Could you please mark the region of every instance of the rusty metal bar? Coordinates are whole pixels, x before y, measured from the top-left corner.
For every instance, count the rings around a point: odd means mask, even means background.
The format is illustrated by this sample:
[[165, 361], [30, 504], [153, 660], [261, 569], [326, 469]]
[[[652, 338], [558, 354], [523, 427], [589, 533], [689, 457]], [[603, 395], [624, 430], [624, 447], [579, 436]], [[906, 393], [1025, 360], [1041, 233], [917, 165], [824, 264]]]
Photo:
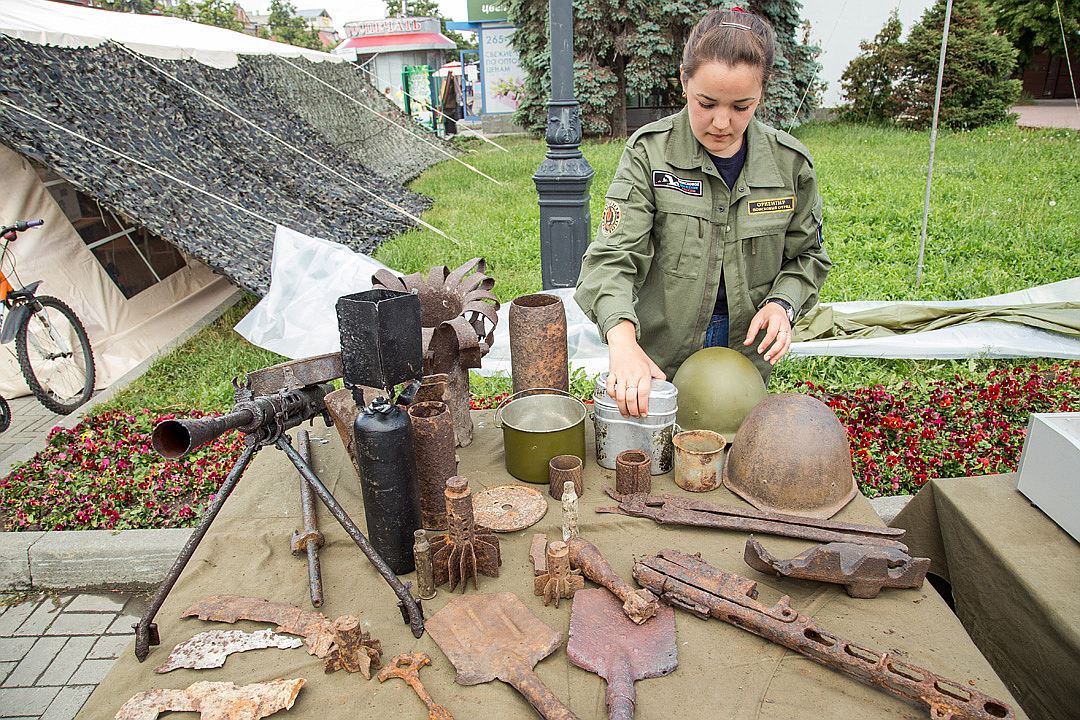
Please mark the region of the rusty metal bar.
[[674, 550], [663, 550], [634, 564], [633, 575], [638, 583], [654, 592], [669, 604], [686, 610], [704, 619], [716, 618], [801, 654], [817, 662], [926, 709], [932, 718], [951, 718], [955, 720], [991, 720], [1016, 717], [1013, 710], [1003, 702], [982, 693], [966, 684], [948, 679], [886, 653], [843, 639], [814, 624], [810, 617], [791, 608], [789, 598], [784, 595], [772, 608], [757, 601], [757, 583], [735, 574], [726, 573], [693, 556]]
[[[303, 533], [295, 532], [292, 539], [291, 548], [294, 554], [306, 553], [310, 595], [313, 607], [318, 608], [323, 605], [323, 591], [319, 550], [324, 543], [323, 535], [318, 529], [315, 499], [308, 483], [301, 476], [300, 483], [301, 506], [304, 528]], [[307, 430], [301, 430], [297, 433], [298, 449], [299, 455], [307, 465], [311, 465], [310, 439]]]

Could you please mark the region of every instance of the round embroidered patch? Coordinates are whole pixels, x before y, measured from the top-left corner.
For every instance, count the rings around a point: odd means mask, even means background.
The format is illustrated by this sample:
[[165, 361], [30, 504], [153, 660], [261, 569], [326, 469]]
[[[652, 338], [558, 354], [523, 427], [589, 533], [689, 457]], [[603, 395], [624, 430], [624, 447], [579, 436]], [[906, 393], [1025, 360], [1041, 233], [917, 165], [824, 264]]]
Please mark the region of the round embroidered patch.
[[609, 237], [617, 230], [621, 222], [621, 208], [615, 201], [608, 199], [605, 206], [600, 227], [602, 234]]

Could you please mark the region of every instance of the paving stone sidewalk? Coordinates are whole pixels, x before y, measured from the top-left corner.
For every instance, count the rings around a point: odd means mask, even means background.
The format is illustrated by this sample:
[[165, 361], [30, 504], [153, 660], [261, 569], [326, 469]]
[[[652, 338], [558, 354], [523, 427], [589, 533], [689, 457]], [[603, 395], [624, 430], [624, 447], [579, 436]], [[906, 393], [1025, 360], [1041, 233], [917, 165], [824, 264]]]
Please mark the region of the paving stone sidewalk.
[[103, 592], [68, 594], [54, 598], [40, 597], [8, 606], [0, 607], [0, 717], [22, 720], [72, 720], [119, 655], [127, 649], [133, 637], [131, 626], [142, 614], [145, 604], [143, 597], [124, 593]]
[[44, 438], [55, 424], [59, 424], [65, 416], [56, 414], [46, 408], [32, 395], [7, 400], [11, 409], [12, 418], [10, 427], [0, 435], [0, 462], [27, 445]]

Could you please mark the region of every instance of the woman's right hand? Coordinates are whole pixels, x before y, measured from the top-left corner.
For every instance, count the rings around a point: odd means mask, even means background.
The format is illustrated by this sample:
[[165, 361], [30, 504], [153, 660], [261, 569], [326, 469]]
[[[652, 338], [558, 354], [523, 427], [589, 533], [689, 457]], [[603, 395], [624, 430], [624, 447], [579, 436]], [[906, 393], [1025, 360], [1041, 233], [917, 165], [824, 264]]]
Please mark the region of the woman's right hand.
[[606, 386], [607, 394], [615, 400], [622, 416], [644, 417], [648, 412], [648, 401], [651, 390], [651, 382], [653, 378], [664, 380], [666, 375], [639, 346], [636, 339], [636, 328], [630, 320], [623, 320], [608, 331], [607, 338], [609, 349], [609, 370]]

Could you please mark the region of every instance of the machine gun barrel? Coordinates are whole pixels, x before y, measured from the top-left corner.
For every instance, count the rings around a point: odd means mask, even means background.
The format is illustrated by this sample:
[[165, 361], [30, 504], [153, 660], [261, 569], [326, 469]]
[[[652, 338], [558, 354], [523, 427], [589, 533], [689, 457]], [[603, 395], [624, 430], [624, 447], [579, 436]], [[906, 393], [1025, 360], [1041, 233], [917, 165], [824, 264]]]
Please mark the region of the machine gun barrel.
[[192, 419], [173, 419], [164, 421], [155, 426], [152, 435], [152, 445], [159, 454], [170, 459], [178, 458], [209, 442], [231, 429], [237, 429], [252, 424], [256, 414], [250, 409], [245, 408], [236, 410], [222, 416]]

